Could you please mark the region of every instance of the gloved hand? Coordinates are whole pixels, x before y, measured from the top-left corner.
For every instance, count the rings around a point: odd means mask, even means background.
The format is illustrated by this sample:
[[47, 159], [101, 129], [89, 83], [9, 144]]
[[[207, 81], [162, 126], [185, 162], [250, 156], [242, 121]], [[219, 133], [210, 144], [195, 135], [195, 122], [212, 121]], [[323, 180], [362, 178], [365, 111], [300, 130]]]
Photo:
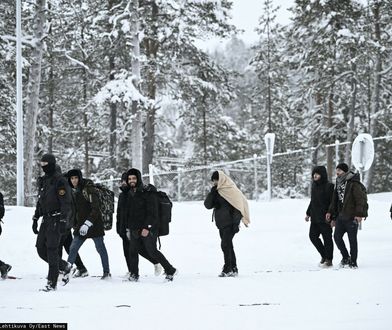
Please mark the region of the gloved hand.
[[60, 219], [59, 224], [59, 231], [61, 235], [64, 235], [66, 233], [67, 229], [67, 221], [64, 219]]
[[39, 233], [38, 228], [38, 218], [34, 216], [33, 215], [32, 221], [33, 219], [32, 229], [34, 233], [35, 234], [37, 235]]
[[79, 234], [82, 236], [85, 236], [87, 233], [89, 229], [93, 224], [88, 220], [86, 220], [82, 226], [81, 226], [79, 230]]
[[126, 229], [126, 236], [129, 241], [131, 238], [131, 233], [130, 229]]

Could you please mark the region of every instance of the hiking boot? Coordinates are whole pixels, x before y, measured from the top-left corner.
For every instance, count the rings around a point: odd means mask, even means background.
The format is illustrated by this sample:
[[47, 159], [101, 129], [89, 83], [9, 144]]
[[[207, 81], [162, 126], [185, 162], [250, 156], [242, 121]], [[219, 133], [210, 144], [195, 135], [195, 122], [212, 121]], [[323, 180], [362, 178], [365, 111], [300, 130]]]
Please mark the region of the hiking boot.
[[6, 279], [9, 271], [11, 270], [12, 266], [7, 264], [4, 264], [0, 266], [1, 277], [2, 279]]
[[72, 277], [76, 278], [81, 277], [85, 277], [89, 276], [89, 274], [87, 270], [88, 269], [75, 269], [72, 275]]
[[357, 269], [358, 267], [357, 262], [355, 261], [350, 261], [349, 266], [351, 269]]
[[157, 276], [161, 275], [163, 270], [163, 268], [160, 263], [156, 263], [158, 264], [154, 264], [154, 275]]
[[237, 277], [238, 275], [238, 269], [236, 266], [232, 268], [232, 272], [231, 277]]
[[139, 278], [139, 276], [135, 274], [131, 274], [130, 272], [128, 279], [128, 281], [134, 282], [138, 282]]
[[324, 268], [329, 268], [333, 266], [332, 260], [328, 259], [325, 259], [325, 262], [320, 266]]
[[326, 260], [324, 257], [322, 257], [319, 264], [320, 266], [324, 264]]
[[64, 271], [64, 274], [62, 279], [63, 285], [64, 287], [67, 283], [68, 284], [70, 278], [70, 274], [72, 269], [72, 264], [68, 262], [66, 267]]
[[350, 257], [346, 258], [343, 258], [340, 263], [339, 266], [341, 268], [347, 268], [349, 265], [351, 261]]
[[108, 272], [104, 272], [102, 278], [101, 276], [101, 280], [103, 280], [111, 278], [111, 274]]
[[170, 273], [166, 273], [165, 280], [169, 281], [173, 281], [174, 277], [174, 275], [177, 275], [178, 273], [177, 269], [173, 268], [173, 269]]
[[56, 291], [56, 285], [50, 281], [49, 280], [43, 289], [40, 289], [40, 291], [47, 292]]

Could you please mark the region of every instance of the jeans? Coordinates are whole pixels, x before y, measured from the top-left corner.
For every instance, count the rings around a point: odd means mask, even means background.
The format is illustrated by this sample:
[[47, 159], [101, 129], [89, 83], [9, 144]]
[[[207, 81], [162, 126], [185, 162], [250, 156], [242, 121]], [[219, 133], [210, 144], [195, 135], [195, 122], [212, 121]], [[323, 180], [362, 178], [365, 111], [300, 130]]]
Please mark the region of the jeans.
[[154, 263], [160, 263], [164, 269], [167, 275], [173, 275], [176, 270], [168, 261], [162, 253], [157, 249], [156, 244], [156, 237], [150, 232], [147, 237], [142, 237], [138, 231], [132, 231], [129, 243], [129, 258], [130, 272], [132, 275], [139, 276], [139, 270], [138, 265], [140, 252], [145, 249], [146, 254], [150, 257], [150, 261]]
[[237, 267], [235, 254], [232, 240], [233, 240], [235, 233], [233, 226], [229, 226], [218, 230], [221, 238], [221, 248], [223, 252], [224, 256], [224, 263], [223, 272], [228, 273], [226, 272], [230, 272], [234, 269], [233, 268]]
[[[104, 274], [105, 273], [110, 273], [109, 264], [108, 254], [104, 243], [104, 239], [103, 236], [95, 237], [92, 238], [95, 244], [96, 249], [100, 256], [103, 269]], [[70, 249], [68, 260], [71, 264], [74, 264], [79, 250], [80, 248], [86, 240], [86, 238], [84, 238], [78, 235], [76, 235], [73, 240]]]
[[[73, 240], [73, 236], [71, 232], [71, 230], [68, 230], [63, 240], [63, 244], [62, 244], [64, 248], [69, 255], [70, 252], [70, 248]], [[82, 261], [78, 253], [75, 260], [75, 264], [78, 270], [82, 271], [86, 271], [87, 270]], [[62, 251], [60, 249], [60, 256], [61, 258], [61, 253]]]
[[[319, 253], [320, 253], [321, 257], [329, 260], [333, 260], [333, 246], [332, 233], [332, 229], [329, 224], [325, 223], [314, 223], [312, 222], [310, 226], [309, 235], [310, 240], [316, 248]], [[320, 239], [319, 235], [322, 235], [324, 243]]]
[[[357, 235], [358, 231], [358, 224], [353, 218], [345, 220], [338, 216], [336, 223], [334, 235], [334, 239], [337, 246], [342, 254], [343, 258], [347, 258], [351, 255], [351, 259], [354, 263], [357, 261], [358, 251]], [[350, 248], [350, 255], [349, 254], [346, 247], [344, 242], [343, 237], [346, 232], [349, 240]]]

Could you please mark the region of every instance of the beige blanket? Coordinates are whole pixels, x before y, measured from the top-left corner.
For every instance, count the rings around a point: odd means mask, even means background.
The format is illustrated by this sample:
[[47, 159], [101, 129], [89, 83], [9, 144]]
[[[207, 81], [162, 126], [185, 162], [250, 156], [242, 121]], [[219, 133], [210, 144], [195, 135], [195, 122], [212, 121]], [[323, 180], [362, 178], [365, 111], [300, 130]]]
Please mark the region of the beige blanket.
[[235, 208], [240, 211], [243, 217], [242, 221], [246, 227], [250, 224], [249, 210], [248, 203], [247, 199], [230, 178], [222, 171], [218, 171], [219, 175], [219, 179], [217, 187], [217, 192]]

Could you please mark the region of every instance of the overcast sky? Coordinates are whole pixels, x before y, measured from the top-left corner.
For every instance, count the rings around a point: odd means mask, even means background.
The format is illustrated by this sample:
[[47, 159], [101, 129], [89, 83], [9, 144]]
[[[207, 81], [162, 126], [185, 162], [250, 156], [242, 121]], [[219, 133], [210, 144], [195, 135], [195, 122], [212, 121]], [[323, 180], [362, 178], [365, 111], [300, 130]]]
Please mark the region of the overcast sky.
[[[239, 37], [248, 43], [253, 43], [258, 39], [257, 34], [254, 30], [258, 24], [258, 20], [262, 14], [264, 0], [232, 0], [233, 4], [233, 8], [232, 12], [233, 18], [232, 23], [239, 28], [246, 31]], [[273, 7], [279, 6], [280, 8], [277, 14], [277, 21], [284, 26], [290, 22], [290, 13], [287, 9], [291, 7], [294, 3], [294, 0], [273, 0]], [[226, 43], [228, 41], [214, 39], [201, 44], [201, 48], [207, 48], [211, 50], [217, 45]]]

